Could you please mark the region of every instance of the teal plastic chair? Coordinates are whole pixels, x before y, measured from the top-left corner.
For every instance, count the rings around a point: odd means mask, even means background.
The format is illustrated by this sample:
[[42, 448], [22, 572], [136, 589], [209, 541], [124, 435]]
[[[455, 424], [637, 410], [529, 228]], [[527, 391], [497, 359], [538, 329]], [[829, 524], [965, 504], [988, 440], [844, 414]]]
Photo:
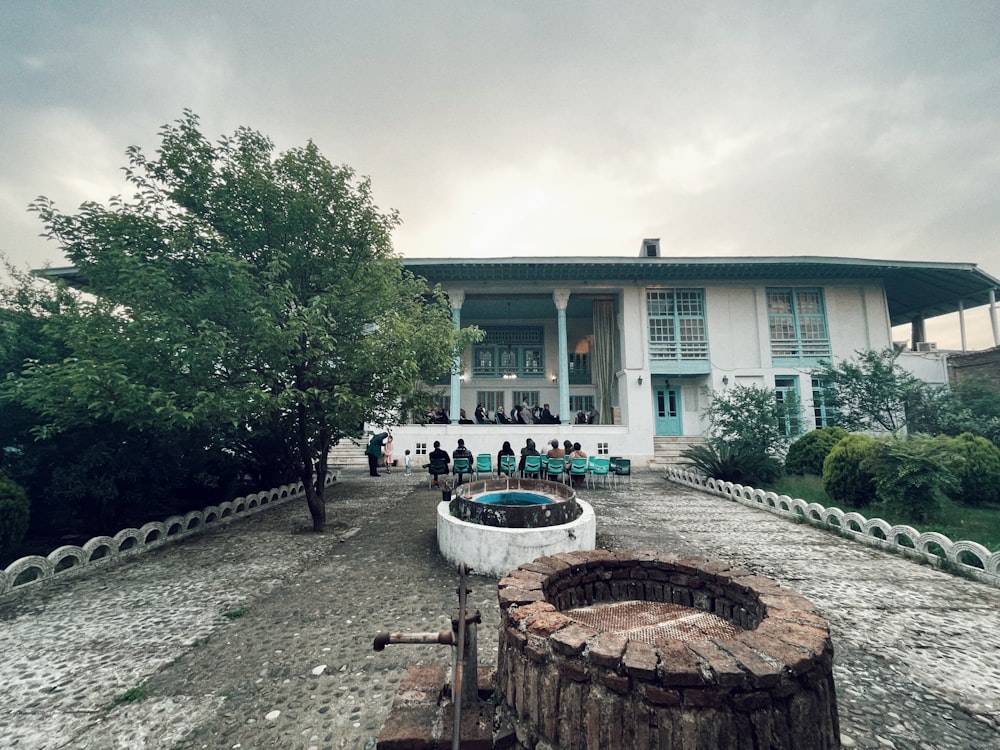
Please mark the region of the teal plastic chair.
[[525, 457], [525, 461], [524, 468], [521, 475], [526, 478], [531, 477], [539, 479], [541, 478], [541, 456], [529, 456], [531, 455]]
[[598, 479], [603, 485], [607, 485], [610, 469], [610, 462], [608, 458], [594, 457], [590, 457], [588, 465], [588, 483], [596, 486]]
[[550, 481], [558, 481], [563, 482], [565, 479], [565, 460], [562, 458], [548, 458], [546, 464], [546, 469], [547, 479]]
[[612, 472], [616, 485], [619, 481], [623, 481], [627, 477], [630, 487], [631, 485], [631, 463], [630, 459], [618, 457], [614, 463], [612, 468]]
[[581, 457], [572, 458], [568, 473], [574, 485], [577, 483], [577, 478], [585, 484], [588, 471], [588, 458]]
[[430, 462], [428, 469], [429, 474], [428, 481], [428, 487], [429, 489], [433, 487], [435, 482], [440, 475], [447, 477], [449, 470], [449, 463], [445, 460], [436, 460]]
[[470, 460], [466, 458], [455, 458], [453, 461], [453, 467], [452, 472], [457, 478], [457, 484], [461, 484], [463, 480], [463, 476], [467, 475], [472, 476], [473, 470]]
[[481, 474], [486, 474], [488, 478], [492, 479], [494, 475], [494, 471], [492, 463], [492, 458], [491, 454], [478, 454], [476, 457], [476, 463], [474, 473], [474, 478], [479, 481]]
[[517, 457], [514, 455], [504, 455], [500, 457], [499, 472], [513, 477], [517, 472]]

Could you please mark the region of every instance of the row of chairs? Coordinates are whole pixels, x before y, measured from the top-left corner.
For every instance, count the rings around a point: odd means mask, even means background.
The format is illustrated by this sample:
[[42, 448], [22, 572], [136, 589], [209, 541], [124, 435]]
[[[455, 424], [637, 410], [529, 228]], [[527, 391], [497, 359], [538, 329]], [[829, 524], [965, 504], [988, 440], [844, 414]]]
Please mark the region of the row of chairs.
[[[596, 486], [599, 481], [606, 486], [609, 481], [616, 483], [627, 478], [631, 484], [631, 460], [618, 457], [558, 458], [547, 458], [543, 456], [526, 456], [522, 476], [528, 478], [542, 478], [569, 483], [576, 477], [583, 477], [588, 487]], [[494, 468], [491, 454], [478, 454], [474, 465], [468, 458], [454, 458], [451, 473], [457, 476], [461, 483], [466, 475], [476, 480], [482, 478], [496, 478], [502, 475], [513, 476], [517, 474], [518, 457], [511, 455], [500, 456], [500, 467]], [[446, 467], [437, 473], [445, 473]]]

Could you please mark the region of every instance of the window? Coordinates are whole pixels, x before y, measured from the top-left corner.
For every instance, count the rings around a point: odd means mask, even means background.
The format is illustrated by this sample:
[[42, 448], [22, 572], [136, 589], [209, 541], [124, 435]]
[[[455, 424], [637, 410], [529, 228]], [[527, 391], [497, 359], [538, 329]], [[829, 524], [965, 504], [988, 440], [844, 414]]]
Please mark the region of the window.
[[416, 442], [414, 453], [416, 455], [427, 455], [427, 442]]
[[609, 455], [609, 443], [605, 442], [597, 442], [597, 455]]
[[677, 359], [707, 359], [708, 348], [703, 289], [662, 289], [647, 291], [647, 312], [649, 335], [650, 358], [654, 360]]
[[543, 330], [537, 327], [532, 328], [486, 328], [484, 340], [473, 347], [473, 357], [472, 376], [477, 377], [501, 377], [505, 374], [515, 374], [519, 377], [544, 377], [545, 371], [544, 361]]
[[494, 414], [498, 406], [505, 406], [504, 399], [505, 391], [476, 391], [476, 400], [477, 404], [482, 404], [491, 415]]
[[520, 405], [524, 399], [527, 399], [529, 408], [540, 405], [540, 398], [539, 391], [512, 391], [512, 405]]
[[570, 411], [574, 414], [581, 412], [588, 412], [594, 405], [594, 396], [590, 395], [570, 395], [569, 402]]
[[783, 421], [782, 430], [785, 437], [793, 437], [801, 434], [801, 420], [798, 393], [798, 377], [775, 377], [775, 394], [778, 405], [785, 408], [780, 410]]
[[829, 357], [831, 353], [821, 289], [813, 288], [769, 288], [767, 292], [768, 321], [772, 356], [807, 358]]
[[831, 405], [827, 403], [826, 390], [826, 385], [824, 381], [818, 378], [812, 378], [811, 384], [812, 390], [814, 424], [817, 429], [834, 426], [835, 411]]

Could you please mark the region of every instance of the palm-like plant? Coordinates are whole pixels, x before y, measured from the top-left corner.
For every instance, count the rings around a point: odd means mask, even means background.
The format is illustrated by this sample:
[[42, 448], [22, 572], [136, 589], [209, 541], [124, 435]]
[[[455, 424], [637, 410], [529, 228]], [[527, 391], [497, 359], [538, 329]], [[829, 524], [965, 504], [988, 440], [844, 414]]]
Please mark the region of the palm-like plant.
[[770, 483], [781, 475], [781, 463], [775, 458], [743, 444], [720, 442], [718, 443], [692, 446], [682, 453], [682, 463], [691, 467], [696, 471], [712, 478], [751, 486]]

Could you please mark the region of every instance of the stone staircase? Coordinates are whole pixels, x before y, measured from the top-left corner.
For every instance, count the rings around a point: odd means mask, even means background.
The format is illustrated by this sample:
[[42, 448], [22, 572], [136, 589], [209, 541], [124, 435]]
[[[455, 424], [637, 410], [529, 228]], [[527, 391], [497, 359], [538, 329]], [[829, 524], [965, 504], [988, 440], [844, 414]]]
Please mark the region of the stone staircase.
[[654, 457], [649, 466], [655, 470], [664, 470], [669, 466], [678, 465], [682, 451], [692, 446], [707, 443], [703, 436], [654, 436]]
[[359, 440], [356, 444], [348, 439], [344, 439], [331, 450], [328, 461], [328, 466], [351, 469], [363, 469], [367, 471], [368, 463], [364, 450], [368, 442]]

